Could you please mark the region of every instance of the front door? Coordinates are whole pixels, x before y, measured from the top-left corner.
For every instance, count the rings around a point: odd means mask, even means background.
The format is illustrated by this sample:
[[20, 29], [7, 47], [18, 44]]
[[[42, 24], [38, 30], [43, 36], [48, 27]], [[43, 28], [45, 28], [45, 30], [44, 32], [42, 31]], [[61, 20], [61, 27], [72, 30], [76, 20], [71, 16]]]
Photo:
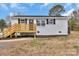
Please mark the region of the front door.
[[35, 20], [31, 19], [29, 21], [29, 30], [34, 30], [34, 21]]

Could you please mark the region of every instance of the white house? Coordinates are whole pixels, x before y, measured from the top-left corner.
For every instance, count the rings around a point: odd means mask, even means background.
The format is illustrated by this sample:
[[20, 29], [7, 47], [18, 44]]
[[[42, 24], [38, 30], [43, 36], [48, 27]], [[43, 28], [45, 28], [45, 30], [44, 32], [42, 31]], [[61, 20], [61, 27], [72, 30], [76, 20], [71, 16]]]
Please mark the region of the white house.
[[[56, 17], [57, 16], [52, 17], [54, 16], [34, 16], [20, 15], [14, 15], [16, 16], [12, 16], [10, 17], [11, 25], [12, 26], [15, 24], [20, 24], [20, 26], [19, 25], [18, 30], [19, 28], [20, 27], [21, 30], [16, 31], [15, 33], [18, 35], [22, 35], [23, 33], [27, 35], [30, 33], [31, 34], [34, 32], [32, 31], [28, 31], [29, 30], [34, 30], [32, 28], [34, 27], [32, 25], [34, 24], [35, 25], [34, 29], [35, 27], [35, 32], [34, 33], [38, 36], [45, 36], [58, 35], [68, 35], [69, 30], [68, 29], [68, 17], [64, 16]], [[29, 26], [26, 26], [28, 23]], [[27, 27], [30, 29], [27, 30]], [[22, 25], [23, 24], [25, 25]]]

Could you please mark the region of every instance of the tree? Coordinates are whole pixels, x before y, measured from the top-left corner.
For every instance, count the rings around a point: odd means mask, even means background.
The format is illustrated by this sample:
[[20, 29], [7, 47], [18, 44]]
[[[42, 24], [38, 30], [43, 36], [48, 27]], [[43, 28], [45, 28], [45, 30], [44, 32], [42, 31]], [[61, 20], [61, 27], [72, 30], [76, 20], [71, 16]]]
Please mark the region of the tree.
[[74, 27], [76, 23], [76, 20], [74, 18], [70, 18], [69, 21], [69, 23], [71, 30], [74, 30]]
[[77, 11], [74, 11], [72, 12], [74, 16], [75, 17], [79, 16], [78, 15]]
[[57, 5], [53, 7], [49, 10], [49, 16], [61, 16], [61, 13], [64, 12], [65, 12], [64, 7], [61, 5]]
[[5, 26], [6, 28], [6, 24], [4, 20], [2, 19], [0, 19], [0, 27], [2, 31]]

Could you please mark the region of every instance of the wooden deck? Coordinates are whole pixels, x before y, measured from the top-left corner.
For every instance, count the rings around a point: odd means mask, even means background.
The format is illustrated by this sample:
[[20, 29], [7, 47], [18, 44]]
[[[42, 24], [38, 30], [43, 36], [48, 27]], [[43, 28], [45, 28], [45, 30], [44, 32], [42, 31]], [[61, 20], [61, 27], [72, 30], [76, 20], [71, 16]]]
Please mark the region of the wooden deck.
[[5, 30], [3, 32], [4, 37], [10, 36], [11, 35], [16, 32], [20, 32], [31, 33], [36, 33], [36, 25], [34, 24], [16, 24], [12, 25], [11, 27], [9, 27]]
[[28, 25], [30, 24], [25, 25], [27, 24], [17, 24], [16, 27], [16, 32], [29, 32], [27, 33], [32, 32], [36, 32], [36, 25], [32, 24]]

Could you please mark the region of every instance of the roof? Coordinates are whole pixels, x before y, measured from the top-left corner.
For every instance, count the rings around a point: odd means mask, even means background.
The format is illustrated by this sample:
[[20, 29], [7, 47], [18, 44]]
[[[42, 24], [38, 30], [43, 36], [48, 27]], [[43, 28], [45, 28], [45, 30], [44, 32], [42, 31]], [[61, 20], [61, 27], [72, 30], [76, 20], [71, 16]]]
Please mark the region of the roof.
[[[45, 15], [15, 15], [15, 16], [11, 16], [11, 18], [21, 18], [22, 17], [22, 18], [40, 18], [43, 17], [43, 18], [53, 18], [54, 17], [54, 18], [58, 18], [59, 20], [64, 20], [64, 19], [67, 19], [67, 16], [45, 16]], [[60, 19], [58, 17], [60, 17]], [[61, 19], [62, 18], [62, 19]]]
[[12, 17], [68, 17], [66, 16], [51, 16], [39, 15], [16, 15]]

